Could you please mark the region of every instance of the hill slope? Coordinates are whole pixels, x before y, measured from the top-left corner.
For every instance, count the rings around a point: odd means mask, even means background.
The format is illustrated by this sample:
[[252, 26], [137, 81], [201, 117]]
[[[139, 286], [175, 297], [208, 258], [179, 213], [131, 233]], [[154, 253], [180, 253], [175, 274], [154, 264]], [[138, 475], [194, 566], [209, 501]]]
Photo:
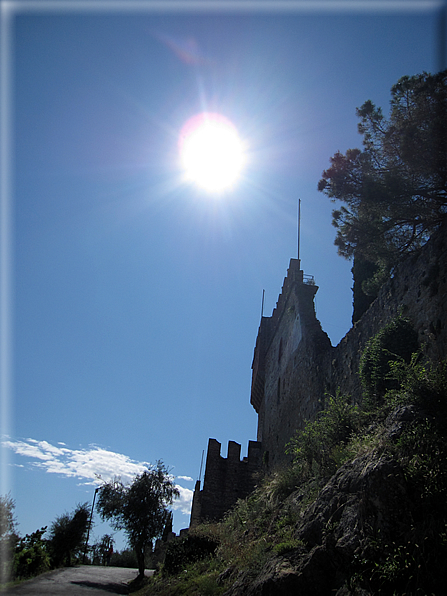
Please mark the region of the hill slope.
[[[365, 397], [362, 407], [352, 405], [342, 396], [332, 397], [319, 419], [309, 424], [290, 446], [295, 458], [294, 465], [261, 482], [257, 490], [248, 499], [241, 501], [222, 523], [202, 526], [176, 545], [169, 546], [164, 568], [141, 594], [224, 594], [228, 596], [273, 596], [297, 593], [309, 595], [424, 594], [445, 594], [444, 568], [447, 552], [447, 369], [446, 363], [435, 366], [419, 363], [414, 356], [410, 364], [398, 359], [388, 372], [383, 395], [371, 393]], [[193, 545], [208, 540], [209, 549], [199, 552]]]

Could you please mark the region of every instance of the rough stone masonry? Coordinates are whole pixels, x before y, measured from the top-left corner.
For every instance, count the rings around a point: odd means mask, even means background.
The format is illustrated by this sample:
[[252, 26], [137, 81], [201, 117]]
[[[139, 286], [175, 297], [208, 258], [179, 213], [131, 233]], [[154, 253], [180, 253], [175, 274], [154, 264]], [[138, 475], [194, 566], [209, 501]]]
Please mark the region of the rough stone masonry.
[[335, 394], [338, 389], [357, 403], [362, 398], [358, 372], [361, 354], [368, 340], [401, 311], [408, 318], [417, 332], [420, 346], [424, 355], [434, 361], [439, 361], [447, 356], [447, 225], [443, 225], [422, 249], [409, 256], [395, 267], [391, 278], [381, 289], [378, 296], [361, 318], [334, 348], [315, 315], [314, 298], [318, 288], [310, 277], [304, 275], [298, 259], [292, 259], [276, 306], [271, 317], [262, 317], [257, 336], [252, 368], [251, 402], [258, 415], [257, 441], [250, 441], [248, 457], [240, 461], [240, 445], [230, 441], [227, 459], [220, 456], [220, 444], [214, 439], [210, 439], [202, 491], [199, 480], [196, 484], [191, 515], [191, 526], [207, 519], [218, 520], [241, 498], [250, 494], [256, 483], [255, 473], [262, 469], [271, 471], [290, 462], [290, 457], [286, 453], [286, 446], [295, 431], [303, 428], [306, 420], [313, 420], [322, 407], [325, 393]]

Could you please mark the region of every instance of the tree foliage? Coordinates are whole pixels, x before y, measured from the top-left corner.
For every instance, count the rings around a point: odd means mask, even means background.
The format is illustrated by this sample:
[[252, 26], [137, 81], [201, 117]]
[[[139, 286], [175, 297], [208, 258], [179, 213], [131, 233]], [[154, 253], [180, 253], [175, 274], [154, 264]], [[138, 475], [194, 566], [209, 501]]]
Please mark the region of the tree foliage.
[[56, 518], [50, 527], [49, 536], [49, 547], [51, 554], [53, 565], [57, 567], [62, 565], [71, 566], [73, 557], [81, 553], [84, 546], [88, 529], [90, 513], [88, 503], [78, 504], [72, 514], [66, 513]]
[[368, 100], [357, 111], [359, 132], [363, 137], [363, 149], [348, 149], [345, 154], [338, 152], [330, 159], [331, 167], [323, 172], [318, 188], [334, 201], [341, 201], [341, 206], [333, 211], [333, 224], [337, 229], [335, 242], [340, 255], [350, 258], [355, 255], [376, 264], [380, 270], [388, 272], [398, 257], [422, 246], [446, 218], [447, 208], [447, 70], [434, 75], [426, 73], [410, 77], [404, 76], [391, 88], [391, 102], [389, 119], [385, 118], [381, 109]]
[[162, 462], [158, 462], [153, 468], [145, 471], [134, 479], [131, 485], [126, 486], [119, 480], [106, 483], [100, 488], [97, 506], [97, 510], [103, 519], [109, 520], [116, 530], [124, 529], [130, 545], [135, 551], [138, 562], [139, 575], [144, 575], [145, 561], [145, 554], [147, 547], [152, 545], [152, 541], [161, 536], [166, 524], [170, 520], [168, 507], [179, 494], [167, 469]]
[[23, 579], [33, 577], [50, 569], [50, 558], [47, 549], [46, 541], [42, 538], [47, 528], [45, 526], [21, 539], [15, 550], [14, 563], [14, 577]]
[[14, 549], [18, 540], [18, 536], [16, 532], [16, 521], [14, 511], [15, 507], [15, 503], [9, 494], [2, 496], [0, 494], [0, 583], [6, 582], [11, 574], [12, 561]]
[[111, 535], [106, 534], [102, 536], [100, 541], [96, 543], [92, 546], [92, 554], [93, 564], [98, 565], [96, 564], [106, 565], [110, 564], [111, 555], [113, 552], [113, 546], [115, 542]]
[[351, 270], [353, 278], [353, 306], [352, 323], [355, 324], [368, 309], [375, 297], [373, 292], [368, 291], [368, 287], [375, 278], [379, 270], [376, 264], [361, 258], [362, 257], [356, 255], [354, 258]]
[[400, 387], [400, 381], [391, 374], [393, 370], [393, 363], [397, 362], [410, 363], [413, 354], [418, 351], [418, 337], [409, 320], [399, 315], [385, 326], [374, 336], [368, 341], [360, 359], [359, 373], [362, 385], [368, 397], [380, 398], [388, 391]]
[[15, 503], [9, 494], [4, 496], [0, 496], [0, 540], [6, 539], [15, 533], [15, 526], [16, 522], [14, 512], [15, 507]]
[[318, 475], [326, 478], [333, 474], [340, 464], [341, 449], [348, 440], [358, 424], [358, 406], [350, 404], [350, 399], [338, 393], [336, 396], [326, 395], [327, 401], [324, 408], [314, 421], [308, 421], [304, 429], [297, 431], [288, 444], [286, 452], [293, 456], [294, 465], [298, 468], [303, 479], [314, 475]]

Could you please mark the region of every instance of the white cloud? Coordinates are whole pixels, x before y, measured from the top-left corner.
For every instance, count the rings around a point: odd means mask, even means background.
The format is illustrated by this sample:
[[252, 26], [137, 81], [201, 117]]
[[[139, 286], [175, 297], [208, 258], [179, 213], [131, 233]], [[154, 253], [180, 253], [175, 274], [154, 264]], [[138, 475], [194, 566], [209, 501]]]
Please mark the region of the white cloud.
[[2, 442], [3, 446], [10, 449], [16, 453], [29, 459], [32, 466], [43, 469], [48, 473], [60, 474], [69, 477], [76, 477], [84, 481], [88, 484], [100, 484], [99, 475], [105, 482], [110, 480], [119, 475], [124, 484], [130, 482], [136, 475], [141, 473], [151, 465], [147, 462], [137, 462], [122, 454], [117, 453], [92, 445], [87, 449], [72, 450], [66, 447], [57, 447], [45, 441], [38, 441], [34, 439], [27, 439], [18, 441], [7, 440]]
[[[22, 440], [6, 440], [2, 442], [2, 446], [12, 450], [17, 454], [26, 457], [32, 466], [43, 470], [47, 473], [59, 474], [68, 477], [78, 478], [85, 484], [101, 485], [103, 481], [109, 481], [118, 476], [124, 484], [130, 483], [136, 475], [140, 474], [151, 465], [147, 462], [139, 462], [131, 459], [126, 455], [107, 450], [91, 444], [88, 449], [82, 449], [74, 450], [67, 447], [54, 446], [46, 441], [39, 441], [29, 438]], [[181, 496], [174, 501], [173, 508], [183, 513], [190, 514], [193, 491], [176, 484]], [[187, 480], [193, 480], [188, 476], [178, 476], [178, 479]], [[66, 445], [59, 441], [58, 445]]]
[[189, 489], [179, 486], [181, 485], [176, 485], [176, 487], [180, 493], [180, 497], [174, 501], [173, 505], [173, 509], [178, 510], [184, 514], [190, 514], [193, 495], [193, 491]]
[[193, 480], [194, 479], [188, 476], [177, 476], [178, 479], [186, 481], [190, 481], [192, 482]]

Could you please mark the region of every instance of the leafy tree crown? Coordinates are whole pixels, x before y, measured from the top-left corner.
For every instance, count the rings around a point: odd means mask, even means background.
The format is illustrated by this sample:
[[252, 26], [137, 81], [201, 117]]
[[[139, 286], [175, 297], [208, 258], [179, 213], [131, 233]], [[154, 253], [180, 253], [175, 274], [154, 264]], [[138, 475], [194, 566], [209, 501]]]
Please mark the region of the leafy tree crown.
[[363, 137], [363, 149], [348, 149], [345, 154], [338, 152], [330, 159], [331, 166], [324, 172], [317, 188], [332, 200], [342, 202], [333, 212], [333, 224], [337, 230], [335, 241], [339, 254], [350, 259], [355, 254], [389, 271], [397, 258], [422, 246], [447, 217], [447, 70], [434, 75], [423, 73], [412, 77], [404, 76], [391, 88], [390, 114], [388, 118], [369, 99], [357, 111], [359, 132]]

